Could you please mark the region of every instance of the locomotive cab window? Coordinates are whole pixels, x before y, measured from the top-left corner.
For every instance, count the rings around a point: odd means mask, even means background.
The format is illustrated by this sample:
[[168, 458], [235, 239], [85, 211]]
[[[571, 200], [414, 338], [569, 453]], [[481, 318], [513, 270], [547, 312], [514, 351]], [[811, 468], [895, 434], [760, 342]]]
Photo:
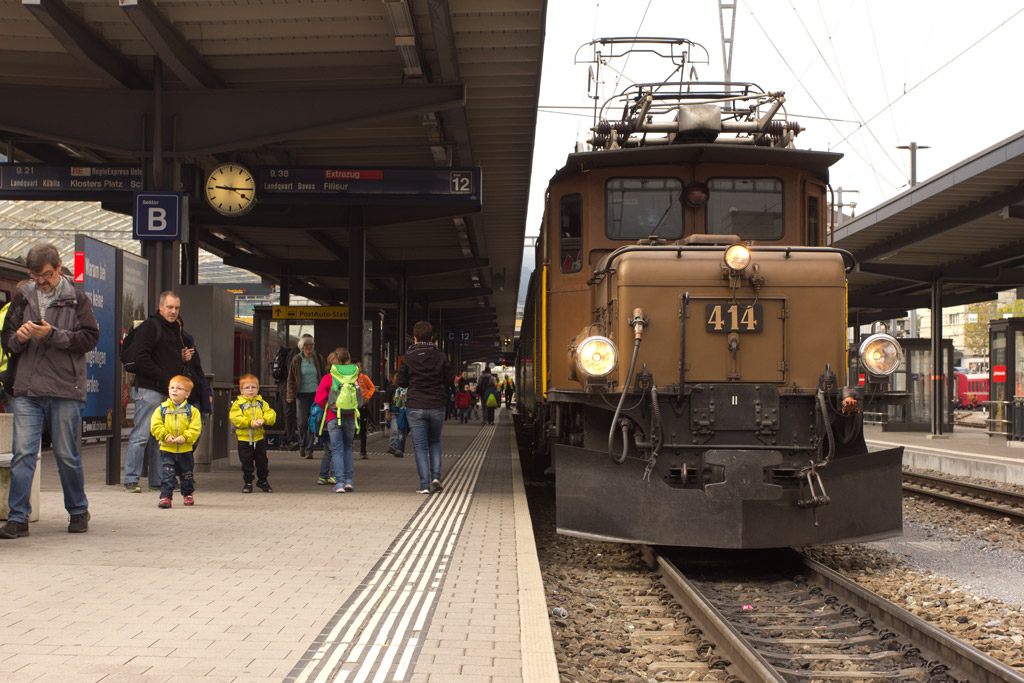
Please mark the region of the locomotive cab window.
[[605, 224], [607, 238], [619, 240], [637, 240], [655, 236], [668, 239], [680, 239], [683, 234], [683, 214], [680, 198], [683, 186], [681, 180], [674, 178], [621, 178], [609, 180], [606, 186]]
[[710, 197], [707, 204], [707, 233], [712, 234], [736, 234], [742, 239], [777, 240], [784, 236], [783, 209], [783, 188], [781, 180], [769, 178], [717, 178], [708, 183]]
[[561, 273], [572, 273], [579, 272], [582, 268], [582, 197], [579, 193], [563, 196], [560, 201], [559, 230]]

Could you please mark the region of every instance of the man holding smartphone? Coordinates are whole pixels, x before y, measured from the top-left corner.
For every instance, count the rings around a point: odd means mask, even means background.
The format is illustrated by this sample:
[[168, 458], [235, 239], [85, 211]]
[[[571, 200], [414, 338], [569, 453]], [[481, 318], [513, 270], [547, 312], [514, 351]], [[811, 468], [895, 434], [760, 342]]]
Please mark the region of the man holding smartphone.
[[40, 244], [30, 250], [25, 261], [31, 281], [18, 288], [0, 332], [0, 341], [15, 363], [13, 384], [14, 432], [8, 520], [0, 529], [0, 538], [11, 539], [29, 535], [30, 495], [44, 424], [49, 426], [67, 511], [70, 516], [69, 533], [87, 532], [90, 516], [84, 486], [84, 473], [80, 448], [82, 411], [86, 400], [86, 353], [94, 348], [99, 338], [99, 331], [90, 300], [60, 273], [61, 261], [58, 250], [51, 244]]

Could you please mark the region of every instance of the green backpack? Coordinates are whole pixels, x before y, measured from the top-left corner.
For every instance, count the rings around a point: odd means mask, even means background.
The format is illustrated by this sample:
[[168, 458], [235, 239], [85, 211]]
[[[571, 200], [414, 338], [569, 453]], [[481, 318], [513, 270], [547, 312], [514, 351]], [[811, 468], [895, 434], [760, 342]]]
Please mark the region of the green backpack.
[[[359, 389], [357, 385], [358, 369], [355, 365], [348, 365], [333, 365], [330, 372], [332, 379], [331, 387], [326, 403], [328, 407], [333, 405], [340, 425], [341, 418], [351, 416], [355, 419], [356, 433], [359, 433], [359, 416], [358, 403]], [[326, 410], [321, 423], [321, 433], [326, 415]]]

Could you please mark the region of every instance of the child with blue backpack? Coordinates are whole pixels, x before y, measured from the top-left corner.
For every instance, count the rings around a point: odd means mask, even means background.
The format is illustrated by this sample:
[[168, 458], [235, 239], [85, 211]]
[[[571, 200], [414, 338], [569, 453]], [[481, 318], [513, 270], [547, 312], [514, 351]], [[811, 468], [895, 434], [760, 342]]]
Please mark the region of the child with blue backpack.
[[194, 384], [190, 378], [177, 374], [169, 382], [168, 390], [169, 398], [154, 410], [150, 422], [151, 435], [159, 442], [161, 470], [161, 490], [158, 508], [171, 508], [175, 480], [179, 479], [184, 505], [194, 506], [194, 463], [193, 446], [198, 441], [202, 428], [200, 410], [186, 402]]
[[336, 493], [353, 492], [353, 442], [358, 429], [359, 414], [358, 405], [358, 367], [350, 362], [351, 358], [346, 348], [338, 347], [328, 357], [330, 373], [322, 378], [313, 402], [324, 410], [323, 426], [327, 427], [332, 453], [332, 470], [338, 481], [332, 490]]
[[329, 433], [323, 426], [325, 421], [323, 408], [314, 403], [310, 411], [309, 428], [310, 434], [320, 437], [324, 452], [322, 458], [317, 485], [335, 485], [338, 481], [331, 471], [332, 465], [332, 456]]

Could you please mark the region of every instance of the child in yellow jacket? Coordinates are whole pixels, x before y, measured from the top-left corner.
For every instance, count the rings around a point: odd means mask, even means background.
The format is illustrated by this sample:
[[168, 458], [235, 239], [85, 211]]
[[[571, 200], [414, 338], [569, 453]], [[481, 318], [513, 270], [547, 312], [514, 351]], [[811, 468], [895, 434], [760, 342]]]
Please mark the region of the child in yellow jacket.
[[269, 466], [264, 436], [264, 426], [272, 426], [276, 421], [276, 413], [259, 394], [259, 379], [250, 373], [241, 377], [239, 381], [240, 396], [232, 404], [229, 414], [229, 418], [236, 428], [239, 458], [241, 462], [244, 483], [242, 493], [252, 493], [254, 470], [256, 475], [256, 486], [266, 493], [274, 491], [268, 482]]
[[168, 389], [169, 398], [154, 410], [150, 421], [151, 433], [160, 445], [161, 479], [161, 489], [158, 508], [170, 508], [176, 479], [180, 479], [180, 484], [184, 505], [194, 506], [194, 460], [193, 447], [200, 437], [202, 425], [199, 409], [186, 402], [193, 388], [193, 381], [187, 377], [179, 375], [171, 378]]

